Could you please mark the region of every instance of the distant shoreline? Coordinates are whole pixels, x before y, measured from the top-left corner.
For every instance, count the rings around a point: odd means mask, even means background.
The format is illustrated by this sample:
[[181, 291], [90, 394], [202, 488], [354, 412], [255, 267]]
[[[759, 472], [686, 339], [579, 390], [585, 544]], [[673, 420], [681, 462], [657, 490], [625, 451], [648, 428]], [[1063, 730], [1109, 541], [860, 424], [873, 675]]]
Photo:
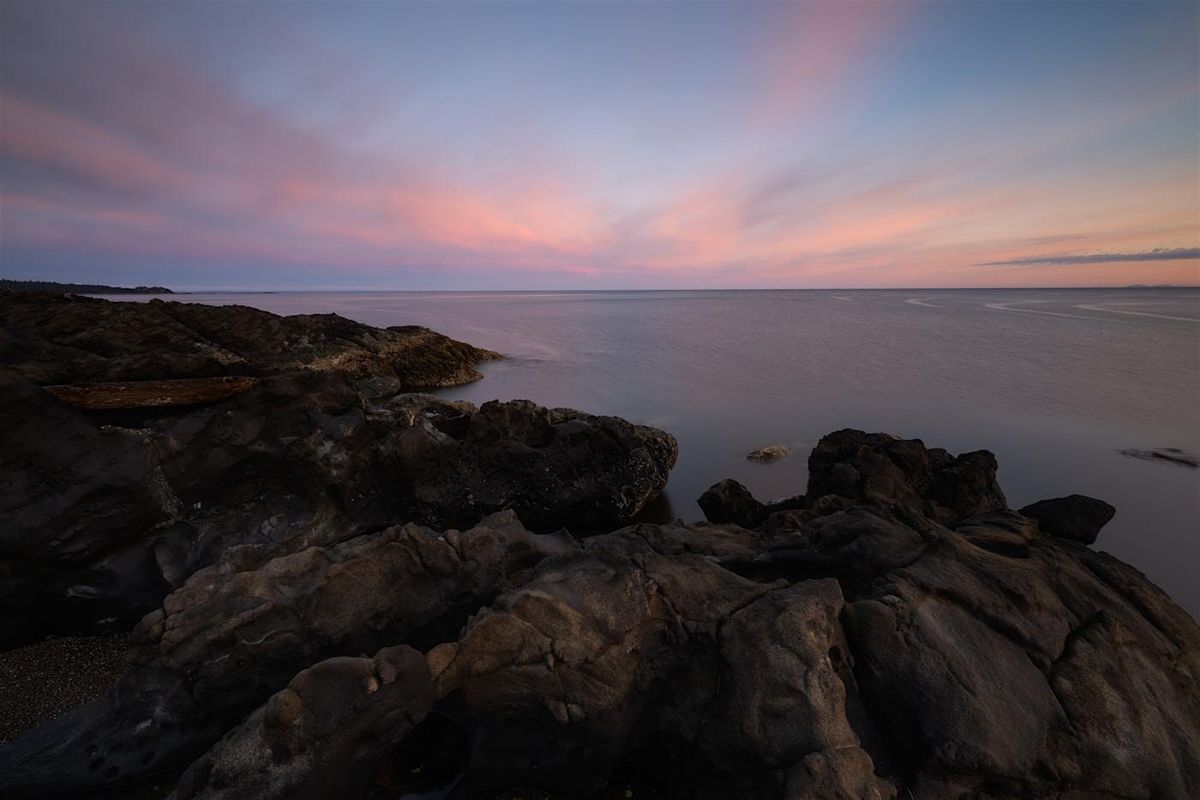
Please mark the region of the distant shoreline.
[[25, 292], [45, 292], [61, 294], [176, 294], [172, 290], [159, 286], [147, 286], [127, 287], [93, 284], [64, 283], [49, 281], [32, 281], [0, 279], [0, 291]]
[[14, 289], [9, 285], [19, 283], [41, 285], [42, 282], [21, 282], [0, 280], [0, 290], [21, 291], [51, 291], [61, 293], [92, 294], [168, 294], [184, 296], [193, 295], [348, 294], [429, 294], [433, 295], [464, 294], [624, 294], [637, 293], [684, 294], [708, 292], [715, 293], [731, 293], [805, 292], [810, 293], [925, 292], [1021, 292], [1054, 291], [1159, 291], [1167, 290], [1190, 291], [1200, 290], [1200, 285], [1145, 285], [1074, 287], [986, 287], [830, 288], [707, 288], [699, 289], [675, 288], [633, 289], [627, 288], [583, 289], [404, 289], [366, 288], [278, 288], [270, 289], [216, 288], [172, 290], [161, 287], [100, 287], [74, 288], [85, 285], [44, 283], [48, 286], [67, 287], [56, 289]]

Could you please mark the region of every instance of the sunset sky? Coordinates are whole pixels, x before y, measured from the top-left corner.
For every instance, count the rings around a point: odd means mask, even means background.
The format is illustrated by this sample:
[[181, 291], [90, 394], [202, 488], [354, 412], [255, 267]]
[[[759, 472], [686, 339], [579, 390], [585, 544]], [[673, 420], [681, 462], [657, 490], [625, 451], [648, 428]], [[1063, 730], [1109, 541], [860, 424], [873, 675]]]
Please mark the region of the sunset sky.
[[362, 288], [437, 289], [1046, 286], [1200, 283], [1200, 4], [1194, 2], [450, 3], [22, 3], [0, 2], [0, 277], [166, 285], [177, 288]]

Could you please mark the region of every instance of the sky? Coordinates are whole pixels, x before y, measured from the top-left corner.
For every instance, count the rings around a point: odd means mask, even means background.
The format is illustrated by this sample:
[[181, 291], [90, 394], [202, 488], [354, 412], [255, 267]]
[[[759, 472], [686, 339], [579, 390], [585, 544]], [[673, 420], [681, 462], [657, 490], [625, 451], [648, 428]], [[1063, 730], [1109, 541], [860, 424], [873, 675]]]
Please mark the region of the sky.
[[1200, 2], [736, 2], [441, 2], [0, 2], [0, 277], [167, 286], [178, 289], [476, 289], [998, 287], [1200, 284]]

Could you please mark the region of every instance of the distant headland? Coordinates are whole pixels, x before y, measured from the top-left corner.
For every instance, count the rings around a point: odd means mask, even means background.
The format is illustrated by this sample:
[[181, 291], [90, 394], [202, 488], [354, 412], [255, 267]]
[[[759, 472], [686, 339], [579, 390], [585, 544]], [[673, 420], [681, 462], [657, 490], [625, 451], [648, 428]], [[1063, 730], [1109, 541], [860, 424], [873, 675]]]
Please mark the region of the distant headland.
[[109, 285], [64, 283], [49, 281], [29, 281], [5, 279], [0, 279], [0, 291], [25, 292], [46, 292], [62, 294], [173, 294], [172, 290], [159, 286], [122, 287]]

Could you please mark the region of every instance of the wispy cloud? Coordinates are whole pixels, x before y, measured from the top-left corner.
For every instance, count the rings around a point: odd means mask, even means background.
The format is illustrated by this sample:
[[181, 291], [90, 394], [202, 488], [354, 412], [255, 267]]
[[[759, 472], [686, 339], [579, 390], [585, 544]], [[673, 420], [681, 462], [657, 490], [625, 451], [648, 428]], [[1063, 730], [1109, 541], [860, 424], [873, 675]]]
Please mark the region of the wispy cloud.
[[1152, 250], [1137, 252], [1105, 252], [1085, 254], [1072, 254], [1037, 256], [995, 261], [981, 262], [976, 266], [992, 266], [1081, 265], [1115, 263], [1172, 261], [1200, 259], [1200, 248], [1157, 248]]
[[[1053, 35], [987, 3], [934, 14], [918, 3], [760, 4], [752, 15], [736, 3], [639, 9], [640, 25], [610, 4], [528, 8], [501, 2], [474, 7], [384, 3], [344, 17], [316, 5], [291, 15], [263, 5], [252, 15], [215, 4], [135, 6], [103, 0], [81, 6], [5, 0], [0, 28], [0, 267], [9, 274], [122, 282], [211, 282], [224, 273], [260, 286], [301, 273], [319, 284], [406, 286], [411, 273], [429, 274], [429, 285], [726, 286], [1053, 284], [1138, 281], [1195, 282], [1197, 197], [1195, 43], [1180, 40], [1183, 55], [1102, 60], [1084, 43], [1126, 41], [1120, 8], [1106, 25], [1065, 14], [1090, 32], [1035, 85], [1008, 72], [1023, 59], [987, 48], [994, 26], [1042, 54]], [[983, 58], [970, 76], [945, 81], [959, 36], [978, 35]], [[68, 272], [116, 264], [118, 272], [102, 276]], [[1159, 261], [1090, 271], [1073, 265]], [[1009, 89], [1000, 108], [987, 80]], [[1069, 101], [1068, 114], [1047, 114]]]

